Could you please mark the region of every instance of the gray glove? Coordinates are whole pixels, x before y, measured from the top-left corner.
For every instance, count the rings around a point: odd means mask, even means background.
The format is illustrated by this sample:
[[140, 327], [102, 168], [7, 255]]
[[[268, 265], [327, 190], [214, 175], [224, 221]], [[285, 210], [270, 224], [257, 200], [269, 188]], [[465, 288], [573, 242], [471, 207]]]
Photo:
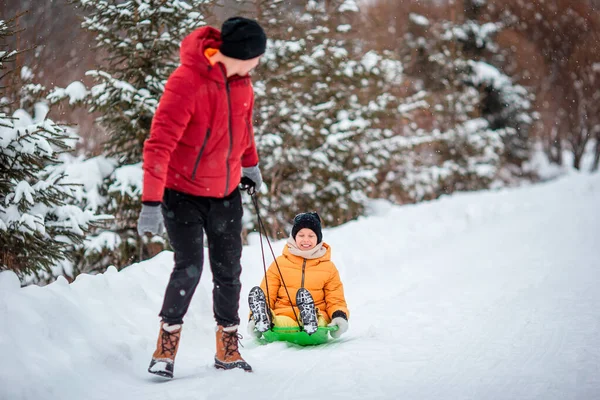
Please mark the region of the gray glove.
[[329, 331], [330, 335], [334, 338], [338, 338], [344, 333], [348, 330], [349, 325], [347, 320], [341, 317], [334, 317], [331, 322], [328, 326], [338, 326], [338, 330], [336, 331]]
[[164, 231], [164, 224], [163, 217], [161, 212], [161, 208], [158, 204], [157, 206], [143, 204], [138, 220], [137, 230], [139, 235], [143, 237], [145, 233], [150, 233], [153, 235], [161, 235]]
[[246, 168], [242, 168], [242, 177], [250, 179], [254, 184], [254, 191], [259, 192], [263, 181], [262, 178], [261, 172], [260, 171], [258, 163], [256, 166]]

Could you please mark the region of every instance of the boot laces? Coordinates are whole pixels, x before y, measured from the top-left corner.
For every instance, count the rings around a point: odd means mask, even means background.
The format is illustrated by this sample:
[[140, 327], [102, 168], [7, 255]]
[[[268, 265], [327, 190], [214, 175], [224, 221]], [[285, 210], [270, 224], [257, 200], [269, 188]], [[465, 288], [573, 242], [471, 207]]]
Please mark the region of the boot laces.
[[236, 331], [229, 332], [223, 331], [222, 341], [224, 345], [225, 351], [225, 357], [236, 355], [239, 355], [239, 350], [238, 345], [242, 345], [238, 341], [244, 337]]
[[173, 333], [167, 332], [169, 331], [162, 330], [161, 339], [161, 347], [162, 353], [166, 356], [170, 354], [170, 357], [174, 357], [177, 346], [179, 339], [178, 332]]

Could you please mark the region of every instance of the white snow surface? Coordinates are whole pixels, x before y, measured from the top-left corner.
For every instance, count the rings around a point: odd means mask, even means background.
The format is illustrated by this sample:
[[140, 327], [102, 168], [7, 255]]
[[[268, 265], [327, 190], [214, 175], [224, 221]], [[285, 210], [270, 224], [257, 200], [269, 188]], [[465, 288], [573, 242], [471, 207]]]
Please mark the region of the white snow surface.
[[[369, 216], [336, 228], [324, 229], [324, 240], [332, 246], [332, 257], [341, 273], [351, 314], [349, 332], [321, 347], [301, 348], [281, 343], [262, 345], [245, 334], [248, 291], [262, 279], [259, 237], [253, 235], [243, 254], [241, 318], [242, 354], [255, 371], [216, 371], [212, 366], [215, 347], [211, 300], [211, 273], [207, 266], [183, 326], [182, 339], [175, 370], [175, 379], [165, 382], [146, 372], [158, 331], [158, 314], [173, 258], [169, 251], [119, 272], [112, 268], [100, 276], [80, 275], [72, 285], [61, 279], [47, 287], [21, 287], [12, 272], [0, 273], [0, 399], [122, 400], [279, 399], [600, 399], [600, 260], [600, 176], [571, 173], [551, 182], [523, 188], [454, 195], [423, 204], [398, 207], [383, 201], [372, 202]], [[280, 254], [284, 241], [273, 242], [276, 255]]]

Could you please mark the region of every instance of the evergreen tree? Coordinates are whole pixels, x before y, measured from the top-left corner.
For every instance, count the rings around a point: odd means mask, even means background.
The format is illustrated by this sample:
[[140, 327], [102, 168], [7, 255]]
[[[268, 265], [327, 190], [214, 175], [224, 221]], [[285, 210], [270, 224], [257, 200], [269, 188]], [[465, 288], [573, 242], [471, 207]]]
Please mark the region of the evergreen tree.
[[115, 170], [103, 180], [100, 193], [106, 198], [100, 209], [103, 213], [115, 216], [115, 222], [108, 230], [96, 233], [93, 247], [82, 249], [79, 270], [83, 272], [102, 270], [111, 264], [121, 268], [155, 253], [164, 247], [164, 240], [158, 236], [150, 240], [153, 244], [142, 245], [136, 233], [137, 218], [141, 204], [142, 172], [141, 166], [143, 143], [149, 136], [151, 121], [168, 77], [178, 64], [178, 53], [180, 42], [188, 33], [205, 24], [205, 16], [213, 0], [198, 0], [178, 1], [152, 0], [106, 1], [72, 0], [73, 4], [88, 12], [81, 27], [95, 35], [96, 50], [106, 55], [106, 64], [102, 70], [88, 71], [87, 75], [95, 80], [96, 84], [81, 95], [81, 90], [56, 89], [51, 96], [54, 102], [68, 98], [91, 111], [100, 113], [97, 123], [107, 132], [106, 155], [114, 160]]
[[[472, 18], [459, 23], [444, 20], [432, 22], [420, 15], [411, 14], [406, 43], [408, 48], [402, 51], [406, 73], [426, 94], [430, 115], [429, 126], [409, 125], [403, 137], [397, 139], [405, 143], [401, 159], [391, 170], [382, 184], [383, 194], [401, 202], [420, 201], [458, 190], [474, 190], [487, 188], [495, 182], [512, 180], [522, 174], [521, 163], [529, 157], [528, 131], [533, 119], [529, 94], [526, 89], [513, 83], [511, 79], [491, 64], [500, 55], [493, 38], [503, 27], [501, 23], [480, 23]], [[475, 16], [484, 2], [478, 1], [467, 15]]]
[[394, 136], [390, 127], [397, 113], [398, 100], [390, 92], [401, 76], [401, 67], [399, 63], [373, 52], [365, 53], [351, 41], [352, 24], [358, 17], [358, 7], [354, 0], [308, 1], [304, 8], [283, 14], [275, 9], [281, 1], [259, 1], [260, 20], [267, 22], [269, 29], [268, 49], [257, 75], [254, 113], [257, 142], [261, 158], [261, 168], [269, 194], [260, 197], [271, 236], [283, 236], [289, 231], [289, 224], [296, 212], [314, 210], [319, 212], [325, 225], [334, 226], [355, 218], [363, 213], [367, 195], [375, 182], [379, 167], [390, 155], [390, 151], [381, 145], [381, 140]]
[[[56, 270], [60, 263], [73, 257], [72, 246], [81, 244], [90, 228], [96, 223], [97, 217], [92, 213], [70, 204], [75, 189], [66, 180], [58, 158], [61, 153], [71, 151], [77, 139], [66, 128], [47, 119], [48, 105], [33, 101], [44, 89], [32, 83], [22, 96], [14, 96], [19, 90], [7, 91], [3, 83], [11, 77], [10, 67], [19, 51], [10, 48], [10, 39], [15, 33], [15, 20], [0, 21], [0, 76], [2, 80], [0, 102], [0, 270], [13, 270], [25, 282], [49, 280], [61, 271]], [[26, 81], [31, 78], [27, 68], [22, 68], [20, 77]], [[22, 108], [14, 107], [19, 103], [31, 109], [32, 114]], [[13, 85], [19, 79], [12, 79]]]

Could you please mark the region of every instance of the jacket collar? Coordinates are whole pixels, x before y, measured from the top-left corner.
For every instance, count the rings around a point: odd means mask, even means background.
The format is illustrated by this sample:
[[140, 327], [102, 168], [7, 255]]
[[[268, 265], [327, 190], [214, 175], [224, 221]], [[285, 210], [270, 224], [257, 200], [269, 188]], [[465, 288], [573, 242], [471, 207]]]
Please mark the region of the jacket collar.
[[[295, 244], [291, 248], [296, 248], [294, 239], [288, 238], [288, 241], [284, 247], [283, 251], [283, 255], [289, 260], [294, 263], [302, 263], [304, 259], [317, 263], [328, 261], [330, 261], [331, 257], [331, 249], [329, 245], [324, 242], [320, 243], [322, 253], [319, 254], [318, 257], [310, 258], [304, 256], [298, 255], [298, 253], [290, 250], [290, 242], [293, 242]], [[315, 249], [306, 252], [311, 254]]]

